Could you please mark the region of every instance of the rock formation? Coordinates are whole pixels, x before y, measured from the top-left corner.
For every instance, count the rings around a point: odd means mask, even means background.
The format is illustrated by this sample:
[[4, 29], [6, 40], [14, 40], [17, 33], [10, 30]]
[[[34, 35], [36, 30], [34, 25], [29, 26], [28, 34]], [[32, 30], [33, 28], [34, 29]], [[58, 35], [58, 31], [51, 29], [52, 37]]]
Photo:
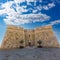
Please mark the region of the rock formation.
[[58, 47], [58, 45], [59, 45], [57, 40], [52, 30], [52, 27], [50, 26], [39, 27], [32, 30], [28, 30], [21, 28], [23, 27], [12, 26], [8, 26], [7, 29], [5, 36], [2, 42], [1, 48], [9, 48], [7, 49], [11, 48], [15, 48], [26, 47], [34, 47], [32, 46], [36, 47], [38, 46], [45, 47]]

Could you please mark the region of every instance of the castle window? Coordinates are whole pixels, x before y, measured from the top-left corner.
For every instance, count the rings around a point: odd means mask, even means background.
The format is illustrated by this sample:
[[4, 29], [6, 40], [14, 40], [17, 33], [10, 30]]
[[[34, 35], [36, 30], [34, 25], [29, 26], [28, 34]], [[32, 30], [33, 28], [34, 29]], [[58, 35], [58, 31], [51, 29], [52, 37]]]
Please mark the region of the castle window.
[[49, 44], [52, 45], [52, 41], [50, 40], [49, 39]]
[[30, 33], [29, 36], [30, 38]]
[[21, 39], [20, 44], [23, 44], [25, 42], [22, 40]]
[[17, 36], [16, 39], [17, 40], [18, 40]]
[[32, 46], [30, 41], [28, 44], [30, 46]]

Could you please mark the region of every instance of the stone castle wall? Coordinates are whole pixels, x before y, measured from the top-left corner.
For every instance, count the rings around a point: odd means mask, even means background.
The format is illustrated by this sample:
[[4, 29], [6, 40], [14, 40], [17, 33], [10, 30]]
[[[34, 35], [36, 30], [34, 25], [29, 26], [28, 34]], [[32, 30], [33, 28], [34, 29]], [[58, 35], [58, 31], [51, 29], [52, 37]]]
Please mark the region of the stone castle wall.
[[25, 38], [26, 42], [26, 46], [29, 46], [29, 42], [30, 42], [32, 47], [33, 46], [35, 45], [35, 37], [34, 30], [25, 30], [25, 36], [26, 40]]
[[52, 27], [50, 26], [44, 26], [46, 27], [36, 28], [35, 31], [35, 39], [36, 47], [38, 45], [37, 42], [37, 41], [41, 40], [39, 41], [42, 41], [42, 44], [40, 44], [44, 47], [57, 47], [58, 46], [58, 42], [52, 30]]
[[22, 46], [25, 47], [29, 46], [33, 46], [37, 47], [39, 45], [38, 42], [39, 41], [41, 41], [41, 44], [39, 44], [43, 47], [58, 47], [58, 45], [59, 45], [57, 40], [55, 36], [54, 35], [53, 30], [52, 32], [52, 27], [50, 26], [48, 26], [36, 28], [33, 30], [26, 30], [20, 27], [12, 26], [8, 26], [7, 29], [4, 39], [2, 43], [1, 48], [18, 48]]
[[[2, 43], [2, 48], [16, 48], [20, 47], [21, 44], [19, 42], [22, 40], [26, 41], [25, 40], [25, 36], [24, 29], [22, 28], [17, 27], [13, 26], [8, 26], [7, 29], [6, 34]], [[25, 43], [23, 43], [23, 46], [25, 46]]]

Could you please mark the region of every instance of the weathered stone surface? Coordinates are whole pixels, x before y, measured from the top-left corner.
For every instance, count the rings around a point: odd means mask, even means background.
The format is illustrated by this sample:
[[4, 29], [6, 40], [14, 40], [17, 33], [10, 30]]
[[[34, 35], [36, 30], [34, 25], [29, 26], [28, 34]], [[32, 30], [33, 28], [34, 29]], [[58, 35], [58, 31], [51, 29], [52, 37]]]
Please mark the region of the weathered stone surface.
[[38, 49], [34, 48], [25, 48], [23, 49], [19, 49], [5, 50], [0, 50], [0, 60], [60, 60], [60, 49], [58, 48], [36, 48]]
[[23, 47], [24, 45], [25, 47], [25, 36], [24, 29], [20, 27], [21, 28], [14, 26], [8, 26], [7, 29], [6, 34], [2, 43], [2, 46], [0, 47], [5, 48], [16, 48], [20, 47], [21, 43], [20, 45], [20, 41], [23, 40], [24, 42], [23, 44], [22, 42]]
[[[27, 30], [20, 27], [12, 26], [8, 26], [7, 29], [4, 39], [2, 43], [1, 48], [18, 48], [22, 46], [22, 47], [33, 46], [37, 47], [37, 46], [41, 45], [43, 47], [58, 47], [58, 45], [59, 45], [57, 40], [52, 30], [52, 27], [50, 26], [39, 27], [32, 30]], [[39, 45], [38, 41], [41, 41]]]
[[52, 30], [52, 27], [50, 26], [47, 26], [43, 27], [39, 28], [39, 27], [35, 29], [35, 39], [36, 47], [38, 45], [37, 42], [38, 41], [40, 40], [41, 42], [42, 40], [42, 44], [40, 44], [44, 47], [57, 47], [58, 46], [58, 42]]

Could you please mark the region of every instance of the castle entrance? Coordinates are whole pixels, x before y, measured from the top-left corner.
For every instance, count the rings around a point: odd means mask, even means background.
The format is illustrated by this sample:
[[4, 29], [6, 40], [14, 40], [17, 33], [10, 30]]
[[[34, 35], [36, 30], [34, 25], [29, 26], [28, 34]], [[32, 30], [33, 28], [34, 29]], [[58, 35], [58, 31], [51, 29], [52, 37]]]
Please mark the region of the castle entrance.
[[26, 30], [25, 33], [25, 37], [26, 47], [33, 47], [35, 43], [34, 38], [34, 31], [32, 30]]
[[34, 45], [34, 44], [33, 40], [27, 40], [26, 45], [26, 47], [33, 47]]
[[31, 42], [28, 42], [28, 46], [31, 47], [32, 46]]

